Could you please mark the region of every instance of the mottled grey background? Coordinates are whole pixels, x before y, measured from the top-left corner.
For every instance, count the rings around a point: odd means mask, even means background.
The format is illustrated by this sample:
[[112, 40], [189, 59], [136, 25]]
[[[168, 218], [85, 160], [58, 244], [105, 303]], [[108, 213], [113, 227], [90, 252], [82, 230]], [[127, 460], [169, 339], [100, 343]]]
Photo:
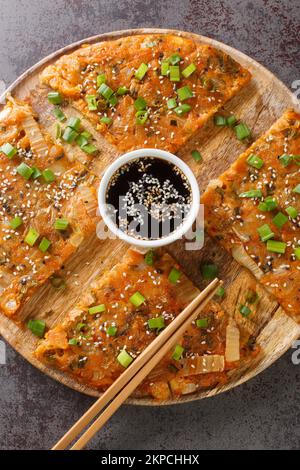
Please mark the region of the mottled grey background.
[[[8, 85], [22, 72], [49, 53], [74, 41], [96, 34], [115, 30], [140, 27], [169, 27], [195, 32], [215, 38], [237, 48], [253, 57], [270, 69], [290, 87], [293, 80], [300, 79], [299, 54], [300, 1], [296, 0], [209, 1], [205, 0], [94, 0], [90, 1], [64, 0], [0, 0], [0, 78]], [[90, 448], [103, 449], [255, 449], [299, 449], [300, 427], [300, 396], [297, 389], [300, 377], [300, 367], [292, 364], [290, 350], [283, 358], [255, 379], [232, 391], [217, 397], [189, 404], [170, 407], [154, 408], [123, 406], [90, 444]], [[7, 365], [0, 366], [0, 449], [48, 449], [76, 421], [91, 404], [93, 400], [70, 390], [43, 375], [7, 346]]]

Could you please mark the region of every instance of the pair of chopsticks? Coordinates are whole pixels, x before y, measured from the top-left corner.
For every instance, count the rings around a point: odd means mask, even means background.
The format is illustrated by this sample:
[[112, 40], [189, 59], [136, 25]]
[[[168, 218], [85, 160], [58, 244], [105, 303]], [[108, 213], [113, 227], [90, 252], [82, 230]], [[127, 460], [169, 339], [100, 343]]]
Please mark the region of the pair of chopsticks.
[[[201, 310], [205, 307], [211, 298], [222, 283], [219, 279], [214, 279], [165, 329], [161, 332], [135, 360], [103, 394], [57, 443], [51, 450], [61, 450], [66, 449], [89, 424], [95, 418], [94, 422], [90, 426], [73, 445], [69, 450], [79, 450], [83, 448], [101, 428], [122, 404], [132, 393], [149, 373], [172, 348], [184, 333], [192, 321], [196, 319]], [[104, 408], [104, 411], [96, 418], [96, 417]]]

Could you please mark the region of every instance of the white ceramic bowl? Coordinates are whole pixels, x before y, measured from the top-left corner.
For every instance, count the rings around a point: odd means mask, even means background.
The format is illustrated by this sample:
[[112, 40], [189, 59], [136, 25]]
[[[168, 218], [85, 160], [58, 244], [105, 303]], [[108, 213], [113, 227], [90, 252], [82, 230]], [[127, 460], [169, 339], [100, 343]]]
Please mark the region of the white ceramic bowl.
[[[160, 247], [169, 244], [182, 237], [190, 229], [196, 218], [200, 207], [200, 193], [197, 181], [192, 171], [181, 159], [169, 152], [157, 149], [146, 148], [132, 151], [127, 153], [116, 159], [106, 170], [102, 178], [98, 191], [98, 201], [100, 213], [109, 230], [119, 238], [130, 244], [145, 250]], [[186, 177], [190, 184], [192, 193], [192, 202], [190, 210], [187, 216], [179, 227], [169, 235], [156, 240], [147, 240], [135, 238], [128, 235], [119, 229], [108, 214], [106, 200], [107, 187], [114, 173], [121, 167], [131, 161], [142, 157], [154, 157], [162, 159], [171, 163], [178, 167]]]

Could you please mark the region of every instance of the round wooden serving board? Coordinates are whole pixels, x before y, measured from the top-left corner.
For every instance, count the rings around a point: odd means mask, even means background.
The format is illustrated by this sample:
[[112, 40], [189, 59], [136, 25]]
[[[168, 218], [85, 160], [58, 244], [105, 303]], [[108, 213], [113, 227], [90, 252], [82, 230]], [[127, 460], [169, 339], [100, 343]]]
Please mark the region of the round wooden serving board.
[[[251, 320], [242, 318], [238, 321], [255, 335], [262, 350], [260, 355], [237, 370], [233, 371], [228, 384], [158, 404], [169, 404], [199, 399], [220, 393], [236, 386], [250, 379], [268, 367], [285, 352], [300, 335], [300, 325], [285, 314], [276, 301], [259, 286], [251, 275], [211, 240], [207, 239], [204, 248], [198, 251], [186, 251], [182, 240], [168, 247], [168, 252], [179, 261], [186, 273], [198, 287], [202, 287], [199, 269], [202, 260], [209, 260], [214, 262], [221, 268], [220, 277], [224, 280], [227, 294], [221, 305], [228, 311], [235, 312], [245, 288], [254, 286], [261, 297], [256, 313]], [[203, 36], [185, 32], [161, 29], [138, 29], [113, 32], [95, 36], [70, 45], [50, 55], [28, 70], [15, 81], [8, 90], [15, 96], [23, 98], [38, 85], [38, 76], [43, 68], [56, 60], [59, 56], [70, 52], [82, 44], [86, 44], [115, 39], [129, 35], [157, 33], [172, 33], [212, 45], [228, 53], [252, 73], [253, 77], [249, 85], [226, 105], [226, 110], [233, 111], [236, 116], [246, 122], [252, 130], [255, 139], [268, 129], [283, 112], [287, 108], [299, 108], [297, 100], [284, 84], [261, 65], [246, 55], [224, 44]], [[67, 288], [61, 292], [56, 291], [48, 284], [41, 288], [21, 312], [22, 318], [31, 317], [45, 318], [49, 327], [64, 316], [93, 278], [116, 263], [128, 247], [121, 242], [109, 239], [101, 241], [95, 236], [86, 242], [65, 266], [65, 272], [71, 271], [71, 275], [66, 275]], [[210, 121], [178, 154], [192, 169], [197, 177], [202, 193], [210, 179], [215, 178], [225, 170], [245, 149], [245, 145], [237, 140], [230, 129], [216, 127]], [[30, 331], [23, 329], [8, 318], [0, 313], [0, 333], [10, 344], [16, 350], [32, 364], [56, 380], [76, 390], [92, 396], [98, 396], [99, 392], [78, 383], [68, 376], [37, 361], [33, 355], [37, 342]], [[102, 152], [97, 166], [100, 176], [104, 170], [117, 156], [117, 153], [100, 135], [97, 139]], [[190, 151], [194, 148], [198, 148], [203, 156], [203, 163], [199, 165], [191, 158]], [[157, 405], [158, 403], [148, 399], [129, 399], [128, 403], [144, 405]]]

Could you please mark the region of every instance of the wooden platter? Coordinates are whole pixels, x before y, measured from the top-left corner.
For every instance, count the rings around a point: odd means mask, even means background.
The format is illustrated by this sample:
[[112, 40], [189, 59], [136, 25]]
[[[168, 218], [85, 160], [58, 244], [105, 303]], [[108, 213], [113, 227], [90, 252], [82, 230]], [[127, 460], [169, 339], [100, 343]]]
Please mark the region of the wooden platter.
[[[287, 315], [279, 305], [254, 279], [248, 272], [234, 261], [222, 248], [206, 237], [205, 247], [197, 251], [186, 251], [183, 239], [167, 247], [167, 251], [179, 261], [186, 273], [198, 287], [203, 288], [199, 268], [202, 261], [214, 261], [220, 268], [220, 277], [224, 280], [227, 294], [222, 304], [227, 311], [234, 315], [241, 300], [242, 291], [254, 285], [260, 297], [260, 301], [253, 319], [240, 319], [257, 339], [262, 351], [257, 357], [233, 372], [228, 384], [158, 404], [168, 404], [189, 401], [215, 395], [234, 387], [250, 379], [265, 369], [283, 354], [300, 335], [300, 325]], [[270, 72], [261, 65], [244, 54], [224, 44], [206, 37], [186, 32], [161, 29], [137, 29], [114, 32], [95, 36], [70, 45], [48, 56], [23, 74], [10, 86], [9, 91], [15, 96], [23, 98], [36, 87], [41, 70], [62, 55], [70, 52], [82, 44], [115, 39], [129, 35], [153, 33], [173, 33], [215, 46], [229, 54], [250, 71], [253, 77], [249, 85], [226, 105], [226, 110], [232, 111], [252, 129], [254, 138], [258, 137], [271, 126], [286, 108], [300, 109], [297, 101], [291, 92]], [[22, 318], [44, 318], [50, 327], [64, 316], [93, 278], [115, 264], [127, 249], [125, 244], [115, 239], [99, 240], [95, 234], [81, 246], [78, 252], [66, 263], [64, 270], [67, 287], [62, 291], [57, 291], [48, 283], [39, 290], [21, 312]], [[194, 170], [202, 193], [211, 178], [215, 178], [227, 168], [245, 149], [245, 145], [237, 140], [230, 129], [215, 127], [212, 120], [191, 139], [177, 154]], [[36, 367], [58, 381], [76, 390], [92, 396], [99, 396], [98, 392], [76, 382], [65, 374], [45, 366], [36, 360], [33, 355], [37, 342], [30, 331], [22, 328], [0, 313], [0, 333], [20, 354]], [[104, 170], [118, 155], [117, 151], [113, 148], [99, 135], [97, 139], [101, 154], [95, 166], [95, 171], [101, 176]], [[195, 148], [200, 149], [204, 162], [200, 165], [191, 158], [190, 151]], [[129, 403], [143, 405], [157, 405], [158, 403], [148, 399], [129, 399]], [[47, 126], [47, 116], [41, 116], [41, 124]]]

